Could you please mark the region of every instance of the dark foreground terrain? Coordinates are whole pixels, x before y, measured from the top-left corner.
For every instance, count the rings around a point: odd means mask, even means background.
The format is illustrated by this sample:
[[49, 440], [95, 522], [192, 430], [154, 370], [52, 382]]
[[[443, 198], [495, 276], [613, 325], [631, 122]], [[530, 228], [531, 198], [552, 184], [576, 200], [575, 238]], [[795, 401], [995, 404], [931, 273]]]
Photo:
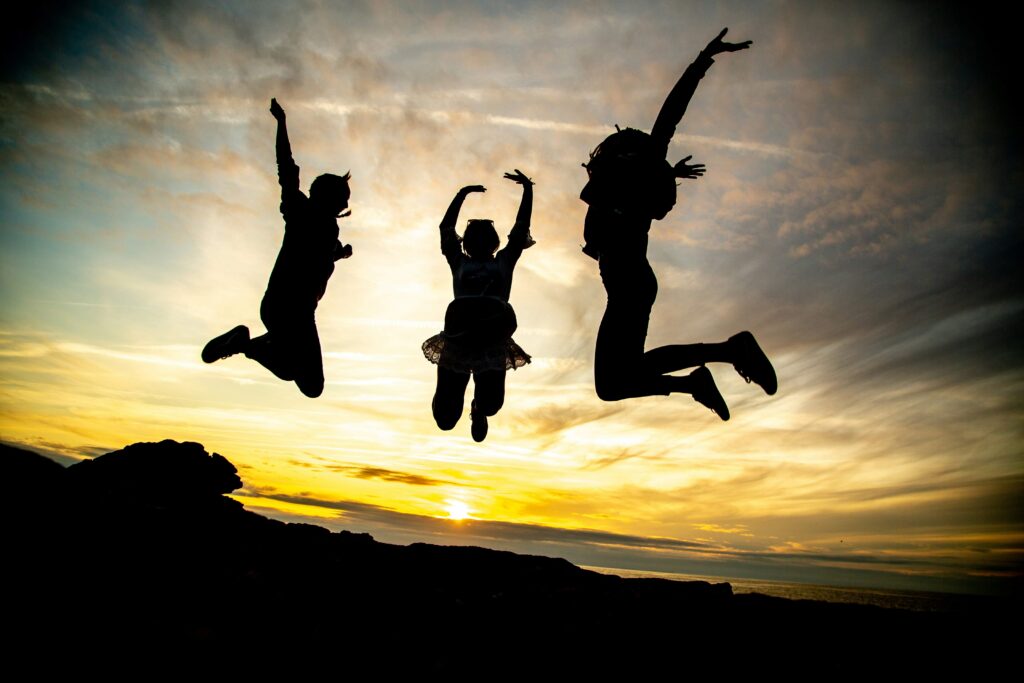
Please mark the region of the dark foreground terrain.
[[37, 454], [3, 446], [0, 461], [7, 492], [1, 509], [6, 546], [4, 620], [7, 652], [45, 665], [71, 652], [94, 665], [129, 655], [172, 666], [195, 657], [251, 669], [263, 662], [287, 660], [293, 674], [313, 665], [331, 667], [337, 677], [365, 680], [394, 673], [456, 673], [486, 678], [596, 675], [645, 680], [658, 672], [686, 678], [695, 669], [726, 674], [739, 670], [833, 676], [851, 672], [941, 671], [969, 666], [976, 675], [1013, 656], [1022, 630], [1000, 613], [933, 614], [735, 594], [728, 584], [621, 578], [583, 570], [564, 560], [467, 547], [384, 545], [369, 536], [277, 521], [252, 513], [225, 495], [243, 484], [229, 461], [196, 443], [140, 443], [66, 468]]

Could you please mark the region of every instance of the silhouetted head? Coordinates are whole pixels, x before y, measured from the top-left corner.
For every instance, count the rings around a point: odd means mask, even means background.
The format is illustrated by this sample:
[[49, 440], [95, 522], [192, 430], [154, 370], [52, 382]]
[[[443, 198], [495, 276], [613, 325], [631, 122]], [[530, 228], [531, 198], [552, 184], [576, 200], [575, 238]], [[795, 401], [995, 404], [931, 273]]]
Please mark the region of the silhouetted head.
[[350, 195], [349, 183], [350, 173], [346, 173], [344, 177], [332, 174], [322, 174], [314, 180], [310, 187], [310, 199], [315, 206], [332, 216], [339, 216], [347, 208]]
[[499, 246], [499, 239], [492, 220], [484, 219], [470, 219], [463, 235], [462, 244], [466, 254], [473, 258], [484, 258], [492, 256]]
[[648, 133], [632, 128], [621, 129], [616, 124], [616, 133], [611, 134], [590, 153], [590, 160], [583, 165], [591, 176], [596, 172], [601, 172], [605, 167], [613, 166], [623, 159], [657, 157], [653, 140]]

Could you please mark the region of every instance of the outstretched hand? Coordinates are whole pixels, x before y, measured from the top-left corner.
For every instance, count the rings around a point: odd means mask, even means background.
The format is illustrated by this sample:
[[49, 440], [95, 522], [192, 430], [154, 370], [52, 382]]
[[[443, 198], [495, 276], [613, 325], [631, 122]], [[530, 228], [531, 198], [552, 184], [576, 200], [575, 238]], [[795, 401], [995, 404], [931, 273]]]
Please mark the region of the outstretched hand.
[[460, 192], [464, 194], [475, 193], [477, 192], [482, 193], [486, 192], [486, 188], [481, 185], [473, 185], [461, 188]]
[[689, 155], [681, 160], [674, 166], [675, 177], [679, 178], [690, 179], [696, 179], [704, 175], [705, 171], [705, 164], [686, 164], [693, 156]]
[[276, 98], [272, 98], [270, 106], [270, 111], [276, 120], [281, 121], [285, 120], [285, 113], [283, 109], [277, 101]]
[[521, 185], [534, 185], [533, 181], [529, 178], [521, 171], [518, 169], [514, 169], [515, 173], [505, 173], [503, 178], [511, 180]]
[[731, 43], [723, 42], [722, 39], [726, 34], [729, 28], [724, 28], [714, 40], [710, 41], [703, 51], [707, 56], [714, 56], [720, 53], [727, 52], [734, 52], [749, 48], [753, 41], [748, 40], [740, 43]]

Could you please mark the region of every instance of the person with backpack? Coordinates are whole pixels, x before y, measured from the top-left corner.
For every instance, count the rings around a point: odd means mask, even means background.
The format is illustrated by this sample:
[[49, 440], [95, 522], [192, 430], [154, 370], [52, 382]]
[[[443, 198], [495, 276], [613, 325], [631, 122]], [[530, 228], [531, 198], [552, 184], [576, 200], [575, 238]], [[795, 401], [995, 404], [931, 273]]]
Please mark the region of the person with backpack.
[[[597, 260], [607, 296], [607, 306], [598, 331], [595, 354], [595, 388], [600, 399], [610, 401], [646, 396], [686, 393], [727, 421], [730, 411], [705, 364], [711, 362], [730, 363], [747, 382], [756, 382], [769, 396], [777, 391], [777, 379], [772, 365], [751, 333], [745, 330], [720, 343], [668, 345], [645, 351], [650, 315], [657, 293], [657, 280], [647, 257], [648, 235], [652, 221], [663, 219], [676, 203], [676, 178], [695, 179], [705, 174], [704, 164], [689, 164], [689, 155], [673, 166], [667, 160], [668, 146], [699, 82], [718, 54], [748, 49], [752, 42], [724, 43], [725, 29], [705, 47], [682, 75], [663, 105], [650, 134], [634, 129], [617, 130], [592, 152], [586, 167], [589, 178], [580, 198], [589, 205], [584, 225], [584, 253]], [[694, 367], [698, 368], [686, 376], [675, 376], [670, 373]]]

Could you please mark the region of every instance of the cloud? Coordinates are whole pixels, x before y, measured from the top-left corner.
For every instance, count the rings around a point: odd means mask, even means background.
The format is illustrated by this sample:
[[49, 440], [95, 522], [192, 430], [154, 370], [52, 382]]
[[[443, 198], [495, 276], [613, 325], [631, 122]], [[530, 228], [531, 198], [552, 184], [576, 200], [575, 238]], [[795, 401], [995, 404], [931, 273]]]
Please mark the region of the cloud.
[[325, 469], [361, 479], [377, 479], [390, 482], [394, 482], [418, 486], [437, 486], [449, 484], [452, 482], [421, 475], [376, 467], [336, 464], [334, 465], [324, 465]]
[[515, 419], [521, 430], [532, 436], [549, 436], [587, 423], [607, 419], [622, 411], [622, 407], [615, 405], [574, 405], [563, 400], [558, 402], [549, 402], [518, 414]]
[[69, 466], [77, 463], [84, 459], [90, 459], [117, 450], [115, 447], [83, 445], [71, 445], [38, 439], [32, 439], [23, 441], [0, 440], [0, 442], [17, 448], [26, 449], [45, 456], [65, 466]]
[[724, 534], [737, 534], [749, 536], [753, 536], [745, 525], [741, 525], [730, 527], [724, 527], [716, 524], [703, 523], [692, 525], [699, 530], [713, 533]]

